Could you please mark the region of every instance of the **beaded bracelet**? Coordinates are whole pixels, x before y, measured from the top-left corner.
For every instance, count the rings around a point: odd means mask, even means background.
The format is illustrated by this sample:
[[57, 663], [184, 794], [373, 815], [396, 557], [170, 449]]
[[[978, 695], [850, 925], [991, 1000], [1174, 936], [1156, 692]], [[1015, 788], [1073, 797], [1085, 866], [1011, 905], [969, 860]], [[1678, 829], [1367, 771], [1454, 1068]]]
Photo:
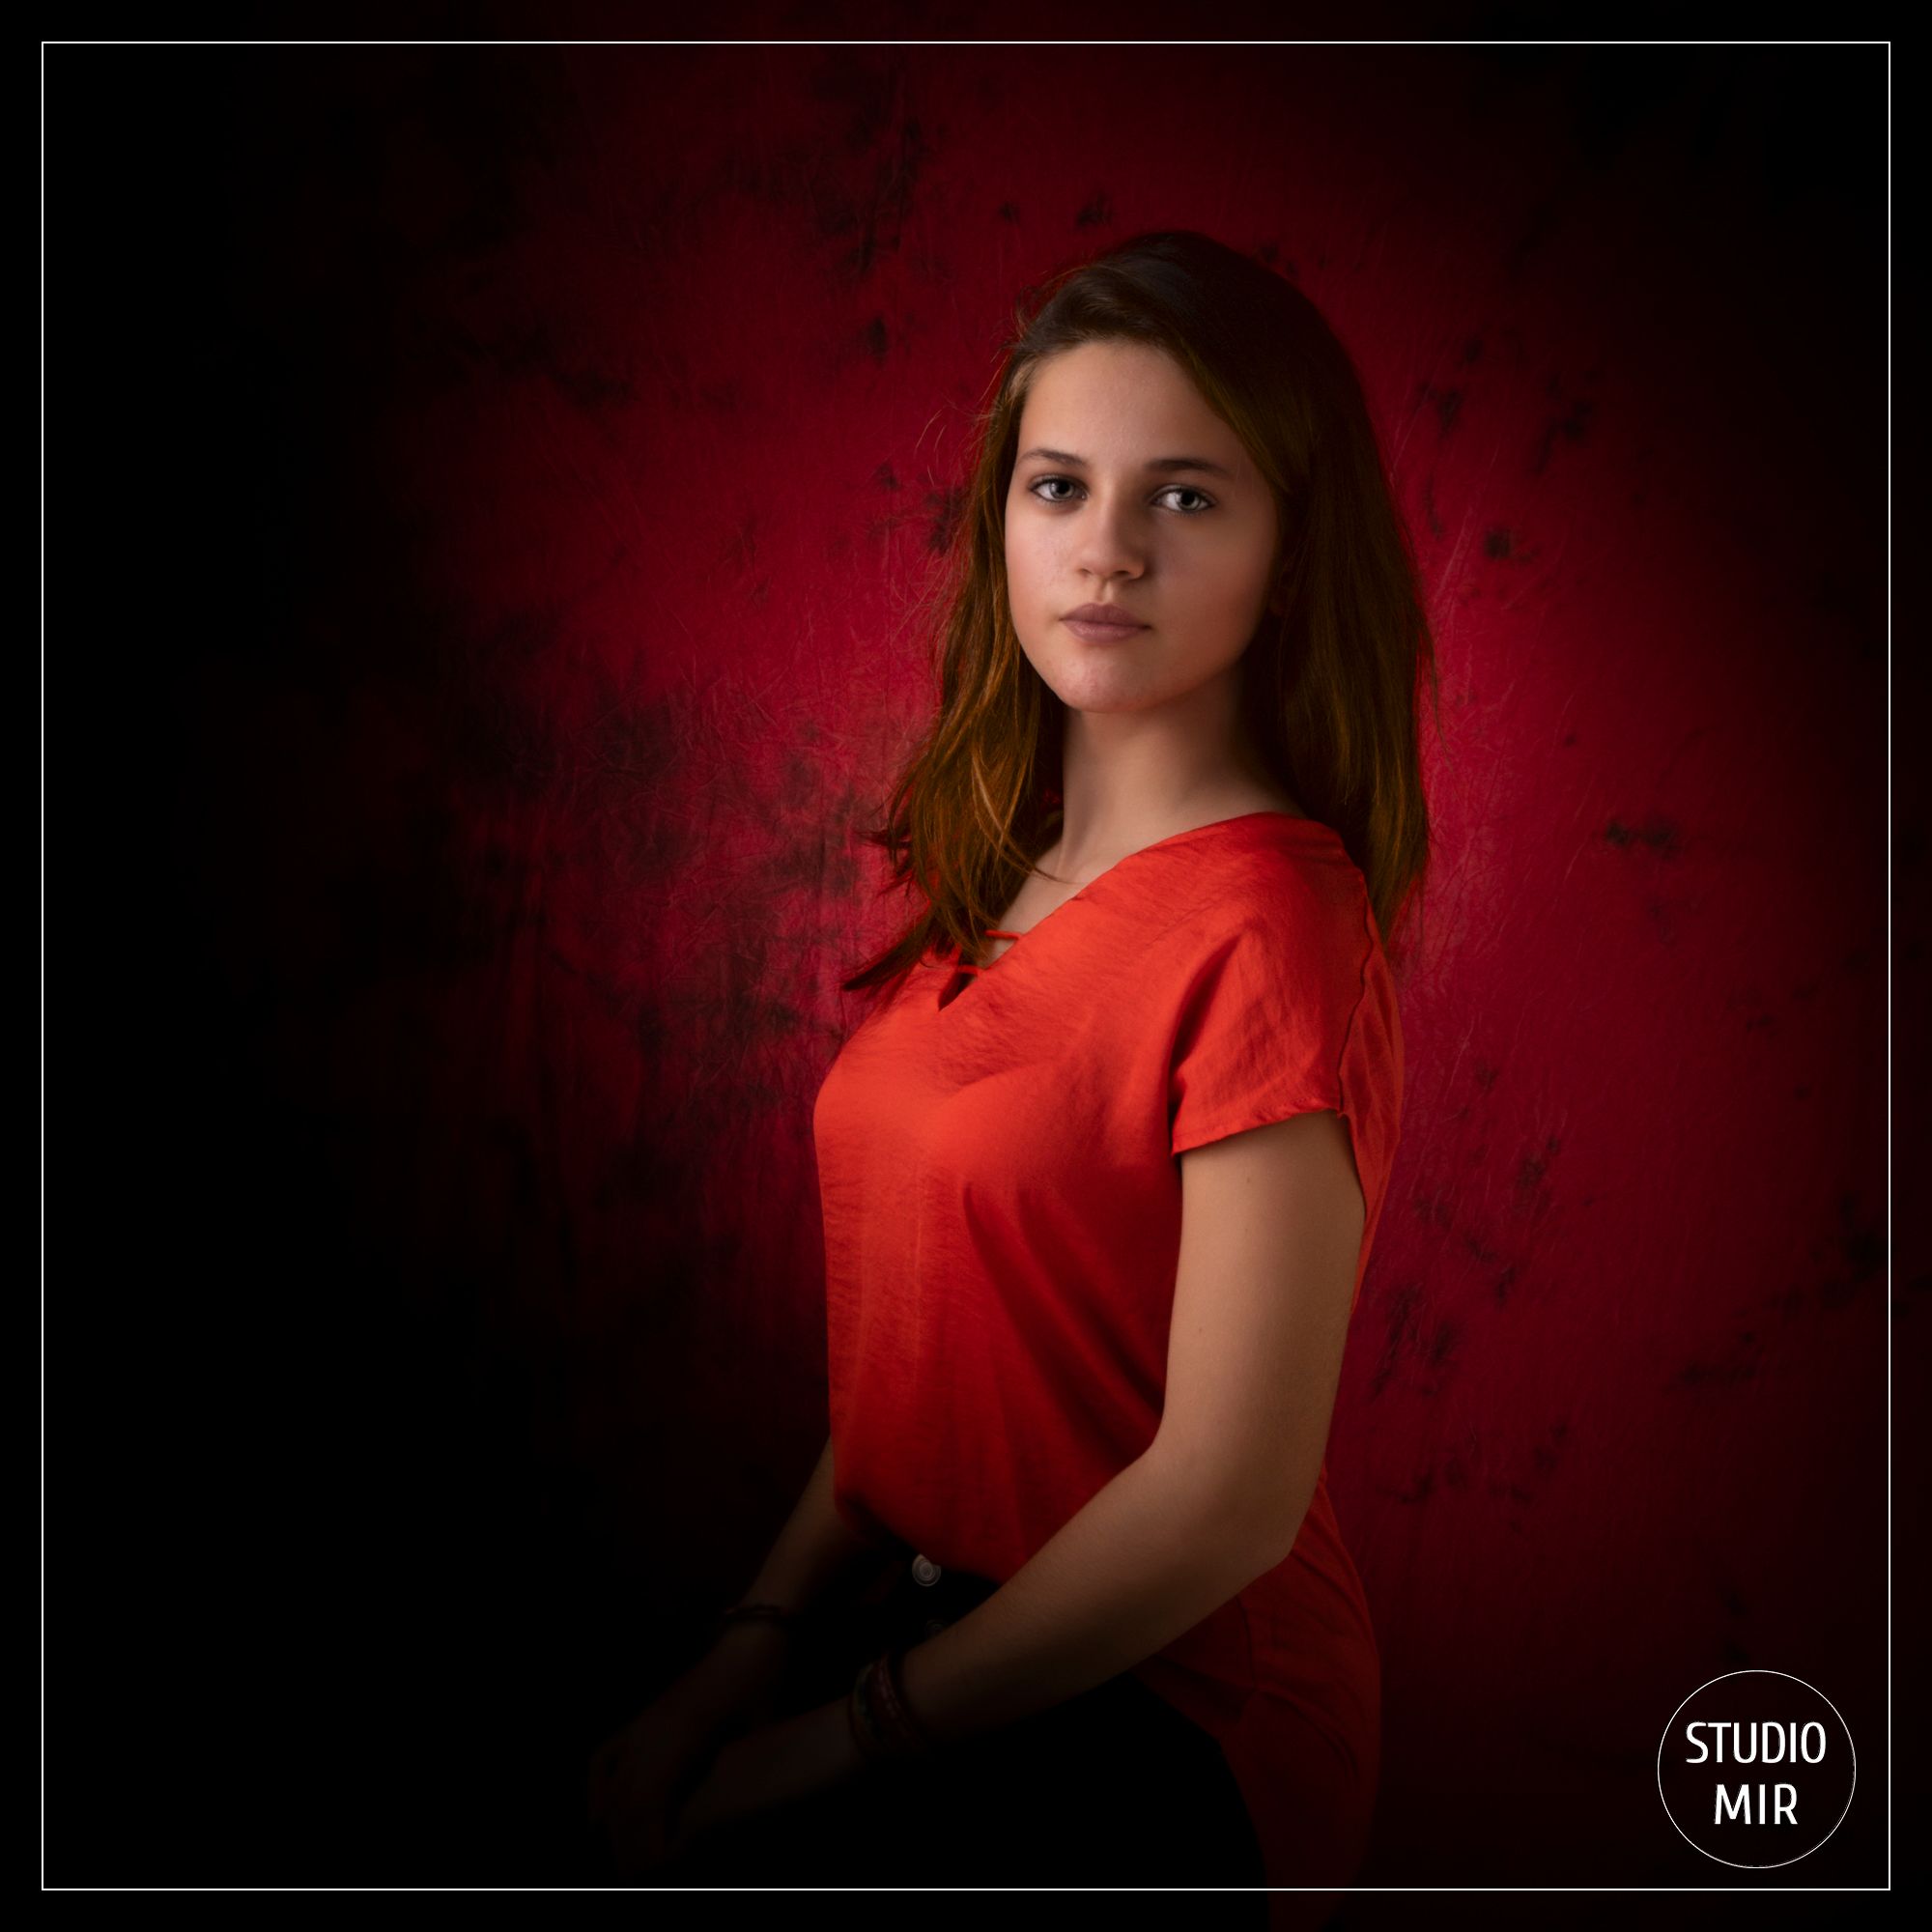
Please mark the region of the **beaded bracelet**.
[[898, 1661], [904, 1647], [895, 1645], [862, 1666], [855, 1677], [847, 1706], [848, 1720], [857, 1749], [867, 1762], [898, 1761], [929, 1755], [937, 1748], [936, 1741], [917, 1722], [906, 1703], [898, 1675]]
[[815, 1613], [810, 1608], [791, 1608], [766, 1602], [743, 1602], [726, 1606], [720, 1611], [714, 1621], [721, 1630], [735, 1622], [763, 1621], [774, 1623], [788, 1630], [804, 1628], [812, 1621]]

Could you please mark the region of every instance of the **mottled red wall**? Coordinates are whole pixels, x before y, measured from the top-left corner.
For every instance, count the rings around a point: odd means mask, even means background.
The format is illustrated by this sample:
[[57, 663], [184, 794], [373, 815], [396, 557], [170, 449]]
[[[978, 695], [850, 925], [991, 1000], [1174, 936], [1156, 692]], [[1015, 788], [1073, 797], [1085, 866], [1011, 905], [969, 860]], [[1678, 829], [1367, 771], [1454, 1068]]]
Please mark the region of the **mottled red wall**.
[[[810, 1100], [858, 1006], [836, 986], [887, 919], [856, 833], [927, 695], [904, 614], [949, 527], [969, 423], [1020, 284], [1139, 228], [1198, 225], [1292, 273], [1357, 355], [1416, 535], [1441, 656], [1443, 738], [1427, 752], [1437, 841], [1425, 950], [1403, 989], [1409, 1075], [1404, 1145], [1340, 1390], [1329, 1467], [1383, 1642], [1388, 1746], [1372, 1883], [1718, 1884], [1660, 1814], [1653, 1757], [1670, 1709], [1706, 1677], [1748, 1663], [1803, 1674], [1841, 1705], [1861, 1750], [1858, 1809], [1807, 1882], [1874, 1881], [1886, 1765], [1886, 330], [1884, 48], [746, 47], [203, 49], [156, 94], [127, 48], [91, 137], [128, 278], [62, 343], [140, 393], [137, 479], [195, 622], [127, 674], [167, 855], [163, 1025], [141, 1033], [149, 1226], [187, 1245], [198, 1293], [130, 1316], [116, 1374], [173, 1419], [94, 1501], [187, 1591], [182, 1688], [98, 1604], [62, 1627], [137, 1709], [201, 1712], [200, 1748], [247, 1757], [247, 1712], [296, 1666], [312, 1750], [352, 1771], [353, 1815], [318, 1840], [242, 1780], [231, 1857], [267, 1846], [333, 1883], [415, 1852], [456, 1883], [543, 1871], [554, 1767], [591, 1709], [647, 1690], [703, 1606], [744, 1584], [825, 1434]], [[149, 1827], [150, 1870], [202, 1869], [181, 1834]], [[143, 1383], [142, 1342], [181, 1361], [178, 1403]]]

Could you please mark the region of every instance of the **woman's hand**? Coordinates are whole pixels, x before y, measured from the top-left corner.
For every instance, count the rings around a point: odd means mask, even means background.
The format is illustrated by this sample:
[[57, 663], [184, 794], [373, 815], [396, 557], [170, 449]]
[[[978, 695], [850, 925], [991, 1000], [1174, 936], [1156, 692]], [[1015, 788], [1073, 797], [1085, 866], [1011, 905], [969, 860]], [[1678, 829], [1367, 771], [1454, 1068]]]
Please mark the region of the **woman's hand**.
[[617, 1876], [625, 1881], [642, 1877], [672, 1862], [688, 1849], [690, 1834], [682, 1815], [686, 1799], [706, 1775], [719, 1747], [720, 1728], [714, 1713], [676, 1698], [661, 1698], [603, 1745], [591, 1758], [585, 1784], [586, 1810], [591, 1823], [601, 1830]]
[[723, 1634], [710, 1653], [592, 1754], [584, 1786], [587, 1816], [624, 1877], [640, 1876], [675, 1861], [690, 1842], [679, 1814], [684, 1801], [708, 1771], [723, 1742], [736, 1731], [763, 1722], [778, 1696], [791, 1644], [785, 1634], [768, 1625], [740, 1625]]
[[701, 1849], [733, 1827], [861, 1776], [866, 1767], [851, 1737], [845, 1700], [840, 1698], [723, 1743], [710, 1755], [693, 1786], [671, 1804], [651, 1807], [632, 1831], [622, 1832], [631, 1876], [665, 1870], [694, 1849]]

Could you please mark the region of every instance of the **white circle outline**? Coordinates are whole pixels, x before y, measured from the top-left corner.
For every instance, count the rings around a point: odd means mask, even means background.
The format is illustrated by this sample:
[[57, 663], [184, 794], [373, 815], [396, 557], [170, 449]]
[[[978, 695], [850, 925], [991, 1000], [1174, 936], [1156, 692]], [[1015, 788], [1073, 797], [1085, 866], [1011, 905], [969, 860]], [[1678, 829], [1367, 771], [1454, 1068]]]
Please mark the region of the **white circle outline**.
[[[1777, 1869], [1812, 1855], [1833, 1836], [1848, 1812], [1857, 1782], [1857, 1753], [1850, 1728], [1832, 1700], [1806, 1681], [1790, 1673], [1763, 1667], [1751, 1667], [1720, 1674], [1696, 1687], [1675, 1708], [1667, 1719], [1658, 1748], [1657, 1777], [1660, 1800], [1668, 1820], [1681, 1836], [1702, 1855], [1734, 1869], [1756, 1870]], [[1852, 1755], [1852, 1785], [1838, 1819], [1817, 1842], [1793, 1858], [1757, 1866], [1725, 1860], [1693, 1841], [1676, 1821], [1663, 1791], [1662, 1773], [1662, 1754], [1677, 1718], [1685, 1705], [1712, 1685], [1734, 1676], [1748, 1674], [1776, 1675], [1803, 1685], [1830, 1708], [1839, 1723]]]

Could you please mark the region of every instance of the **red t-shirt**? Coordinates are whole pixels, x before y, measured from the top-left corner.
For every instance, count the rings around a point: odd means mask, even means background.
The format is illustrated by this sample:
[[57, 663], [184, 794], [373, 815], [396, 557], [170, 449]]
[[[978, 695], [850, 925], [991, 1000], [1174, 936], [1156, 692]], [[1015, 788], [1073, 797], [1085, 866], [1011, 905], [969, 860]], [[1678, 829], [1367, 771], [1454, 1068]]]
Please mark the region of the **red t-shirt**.
[[[1399, 1137], [1403, 1052], [1394, 988], [1363, 879], [1336, 832], [1311, 819], [1262, 810], [1202, 826], [1145, 846], [1102, 872], [973, 977], [934, 951], [853, 1032], [823, 1082], [812, 1115], [825, 1237], [830, 1418], [838, 1508], [861, 1534], [897, 1539], [938, 1564], [1004, 1581], [1153, 1438], [1161, 1414], [1182, 1208], [1180, 1152], [1300, 1112], [1332, 1108], [1346, 1120], [1367, 1212], [1354, 1287], [1358, 1295]], [[1379, 1760], [1379, 1660], [1361, 1583], [1336, 1527], [1325, 1463], [1293, 1552], [1134, 1673], [1219, 1739], [1248, 1801], [1274, 1885], [1346, 1883], [1364, 1845]]]

